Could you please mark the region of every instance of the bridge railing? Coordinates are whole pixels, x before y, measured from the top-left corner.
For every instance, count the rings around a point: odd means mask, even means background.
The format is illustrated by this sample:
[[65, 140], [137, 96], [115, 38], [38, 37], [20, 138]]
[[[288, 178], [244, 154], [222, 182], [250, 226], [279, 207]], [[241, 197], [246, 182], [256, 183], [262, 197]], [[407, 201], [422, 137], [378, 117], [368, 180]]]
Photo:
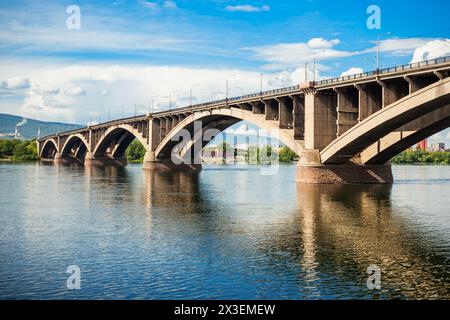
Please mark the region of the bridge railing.
[[[374, 76], [378, 74], [384, 74], [417, 68], [432, 65], [450, 62], [450, 56], [440, 58], [432, 59], [420, 62], [408, 64], [365, 72], [341, 77], [338, 77], [321, 80], [314, 83], [316, 85], [325, 85], [343, 81], [356, 80], [362, 78]], [[262, 97], [285, 92], [298, 90], [300, 88], [299, 84], [294, 86], [284, 87], [267, 91], [228, 98], [228, 102], [232, 101], [236, 101], [249, 99], [262, 96]], [[200, 108], [205, 106], [226, 103], [227, 99], [218, 100], [175, 109], [180, 111], [184, 109]], [[165, 113], [168, 111], [162, 111], [154, 114]]]
[[422, 67], [450, 62], [450, 55], [445, 57], [437, 58], [414, 63], [406, 64], [398, 66], [380, 69], [372, 71], [361, 73], [340, 77], [338, 77], [316, 81], [314, 85], [324, 85], [344, 81], [354, 80], [362, 78], [374, 76], [378, 74], [385, 74], [389, 73], [396, 72], [418, 68]]
[[166, 110], [154, 113], [152, 115], [157, 115], [170, 113], [174, 111], [176, 112], [194, 110], [203, 108], [209, 106], [214, 105], [225, 104], [228, 102], [232, 102], [241, 100], [245, 100], [255, 98], [264, 97], [279, 93], [294, 91], [298, 90], [300, 86], [296, 85], [294, 86], [286, 87], [265, 91], [258, 93], [249, 94], [240, 96], [231, 97], [227, 99], [223, 99], [211, 101], [207, 102], [179, 108]]

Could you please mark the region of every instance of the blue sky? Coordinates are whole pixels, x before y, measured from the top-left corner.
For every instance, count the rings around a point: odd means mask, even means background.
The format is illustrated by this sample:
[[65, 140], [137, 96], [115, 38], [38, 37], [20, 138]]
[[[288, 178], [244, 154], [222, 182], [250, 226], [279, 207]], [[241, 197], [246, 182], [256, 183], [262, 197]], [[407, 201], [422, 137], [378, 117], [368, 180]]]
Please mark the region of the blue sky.
[[[311, 38], [339, 39], [340, 43], [333, 49], [350, 52], [372, 49], [378, 35], [382, 40], [421, 38], [435, 38], [446, 39], [449, 35], [448, 12], [450, 8], [448, 1], [431, 1], [424, 5], [422, 1], [410, 1], [406, 4], [400, 1], [330, 1], [308, 0], [284, 1], [187, 1], [183, 0], [169, 1], [137, 1], [80, 1], [37, 2], [19, 1], [3, 4], [1, 11], [3, 35], [22, 35], [23, 39], [13, 39], [4, 36], [0, 53], [4, 56], [25, 57], [80, 62], [94, 61], [99, 62], [134, 63], [189, 66], [240, 68], [254, 70], [264, 69], [265, 62], [262, 57], [256, 57], [254, 49], [281, 43], [307, 43]], [[374, 65], [361, 54], [343, 59], [328, 59], [327, 65], [333, 68], [326, 73], [333, 76], [355, 65], [367, 69]], [[65, 21], [68, 16], [65, 11], [70, 4], [77, 4], [81, 10], [81, 31], [66, 30]], [[365, 24], [369, 15], [365, 11], [370, 4], [377, 4], [381, 10], [381, 30], [369, 30]], [[389, 65], [408, 62], [412, 52], [409, 57], [388, 52], [381, 64]]]
[[[283, 1], [160, 0], [112, 1], [5, 1], [0, 11], [0, 111], [46, 120], [86, 123], [133, 114], [135, 109], [140, 113], [189, 104], [191, 91], [193, 102], [199, 102], [223, 97], [225, 93], [225, 81], [229, 82], [230, 96], [259, 91], [259, 75], [262, 71], [264, 90], [304, 81], [304, 63], [311, 65], [314, 56], [317, 61], [316, 79], [338, 76], [345, 72], [350, 73], [374, 69], [375, 43], [378, 36], [381, 41], [381, 67], [407, 63], [417, 60], [450, 54], [450, 26], [448, 22], [449, 2], [432, 0], [425, 4], [421, 1], [331, 1], [309, 0]], [[65, 24], [68, 18], [67, 7], [74, 4], [81, 9], [81, 29], [69, 30]], [[367, 26], [367, 7], [374, 4], [380, 7], [381, 30], [370, 30]]]

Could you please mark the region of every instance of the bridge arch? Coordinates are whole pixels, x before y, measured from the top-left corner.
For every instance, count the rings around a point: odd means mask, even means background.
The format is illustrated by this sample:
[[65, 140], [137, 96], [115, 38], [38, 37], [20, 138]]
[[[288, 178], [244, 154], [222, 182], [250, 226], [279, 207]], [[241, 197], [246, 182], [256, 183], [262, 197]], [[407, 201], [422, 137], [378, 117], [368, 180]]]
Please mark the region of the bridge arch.
[[98, 141], [93, 151], [93, 156], [96, 158], [100, 158], [104, 156], [108, 155], [112, 158], [116, 159], [120, 159], [124, 158], [126, 149], [131, 143], [135, 138], [143, 145], [146, 150], [148, 150], [148, 144], [146, 140], [139, 131], [132, 126], [127, 124], [120, 124], [108, 128], [102, 135]]
[[39, 156], [43, 159], [54, 159], [56, 154], [58, 153], [58, 145], [55, 139], [49, 139], [45, 141], [43, 145], [40, 149], [40, 153]]
[[[203, 131], [207, 129], [216, 129], [220, 132], [241, 121], [246, 121], [258, 127], [269, 131], [274, 130], [278, 130], [278, 139], [299, 155], [303, 149], [303, 141], [295, 140], [290, 129], [280, 129], [277, 121], [265, 120], [265, 114], [255, 114], [251, 111], [233, 107], [225, 107], [204, 111], [199, 111], [189, 115], [178, 123], [161, 141], [155, 151], [155, 156], [157, 159], [166, 158], [170, 158], [172, 149], [180, 142], [176, 137], [181, 130], [187, 130], [193, 138], [193, 142], [189, 144], [184, 152], [190, 152], [193, 145], [201, 139], [203, 148], [210, 141], [203, 141], [202, 136]], [[201, 121], [201, 126], [198, 128], [195, 127], [195, 121]]]
[[84, 136], [80, 134], [76, 134], [69, 136], [62, 147], [60, 153], [61, 153], [61, 157], [72, 157], [76, 159], [82, 160], [86, 155], [86, 153], [90, 151], [89, 148], [89, 144]]
[[[390, 133], [414, 120], [434, 111], [445, 107], [450, 104], [450, 78], [446, 78], [413, 93], [376, 112], [347, 131], [332, 142], [320, 152], [320, 156], [322, 164], [339, 164], [346, 163], [352, 158]], [[390, 152], [386, 153], [385, 157], [380, 157], [375, 163], [381, 162], [387, 157], [392, 156], [400, 149], [401, 145], [399, 144], [398, 149], [392, 148]], [[425, 131], [421, 131], [416, 138], [411, 141], [414, 142], [424, 135], [432, 135], [433, 130], [429, 128]], [[435, 122], [440, 122], [442, 119], [437, 118]], [[437, 123], [435, 130], [440, 126]]]
[[450, 127], [450, 105], [448, 105], [443, 108], [439, 109], [413, 121], [409, 124], [394, 132], [389, 134], [365, 150], [361, 154], [361, 160], [363, 164], [373, 165], [384, 164], [401, 152], [427, 138], [445, 129]]

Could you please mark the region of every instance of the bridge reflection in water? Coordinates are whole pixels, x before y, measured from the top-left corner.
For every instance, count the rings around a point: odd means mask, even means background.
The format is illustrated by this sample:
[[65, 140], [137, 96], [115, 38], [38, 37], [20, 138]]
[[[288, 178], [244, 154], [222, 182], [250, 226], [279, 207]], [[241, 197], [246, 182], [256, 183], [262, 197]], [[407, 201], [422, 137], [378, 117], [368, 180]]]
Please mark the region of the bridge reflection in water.
[[[317, 185], [291, 184], [295, 193], [279, 187], [285, 177], [271, 181], [277, 186], [269, 191], [257, 182], [250, 188], [233, 188], [241, 183], [248, 185], [248, 181], [256, 177], [243, 168], [241, 173], [220, 167], [206, 168], [203, 173], [193, 172], [173, 172], [143, 171], [143, 189], [136, 194], [135, 188], [128, 189], [128, 196], [140, 200], [146, 209], [146, 225], [148, 234], [152, 233], [151, 226], [164, 224], [174, 230], [186, 229], [195, 234], [197, 246], [192, 255], [193, 260], [205, 247], [217, 252], [209, 252], [211, 260], [217, 258], [216, 253], [223, 259], [224, 267], [232, 260], [246, 256], [245, 261], [235, 261], [236, 272], [242, 272], [250, 265], [260, 271], [254, 264], [262, 264], [264, 272], [268, 274], [267, 287], [261, 290], [270, 290], [272, 277], [279, 277], [298, 290], [281, 293], [285, 298], [394, 298], [415, 298], [450, 297], [449, 286], [450, 276], [445, 266], [449, 266], [449, 255], [433, 246], [440, 241], [411, 228], [409, 220], [396, 212], [391, 202], [392, 185]], [[382, 289], [373, 291], [366, 289], [367, 267], [374, 264], [382, 270]], [[113, 176], [119, 181], [127, 178], [123, 169], [114, 167], [109, 173], [101, 172]], [[283, 192], [284, 198], [269, 204]], [[235, 181], [223, 180], [231, 173]], [[152, 215], [157, 215], [158, 222], [152, 222]], [[104, 170], [96, 167], [85, 170]], [[231, 236], [242, 240], [230, 240]]]

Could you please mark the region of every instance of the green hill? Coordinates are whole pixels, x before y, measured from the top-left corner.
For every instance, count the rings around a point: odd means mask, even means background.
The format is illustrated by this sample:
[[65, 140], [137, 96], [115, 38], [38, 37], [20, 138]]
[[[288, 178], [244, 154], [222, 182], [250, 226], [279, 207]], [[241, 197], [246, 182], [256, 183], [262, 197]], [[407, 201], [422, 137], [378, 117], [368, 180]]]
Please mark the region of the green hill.
[[73, 124], [62, 123], [56, 122], [48, 122], [31, 119], [17, 116], [13, 115], [5, 114], [0, 113], [0, 139], [13, 139], [15, 135], [16, 124], [17, 126], [19, 123], [18, 130], [21, 139], [31, 139], [36, 137], [39, 129], [40, 131], [40, 135], [41, 137], [63, 131], [71, 130], [79, 128], [84, 126]]

